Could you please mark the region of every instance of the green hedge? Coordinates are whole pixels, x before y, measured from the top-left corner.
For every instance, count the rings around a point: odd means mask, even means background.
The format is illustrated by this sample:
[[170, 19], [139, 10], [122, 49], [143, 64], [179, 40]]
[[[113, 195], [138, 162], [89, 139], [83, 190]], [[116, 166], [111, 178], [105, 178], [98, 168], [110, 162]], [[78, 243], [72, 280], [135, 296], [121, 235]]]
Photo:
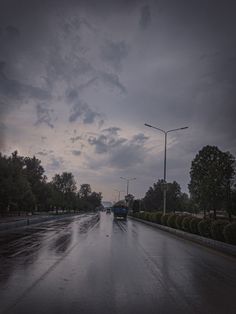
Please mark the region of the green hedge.
[[182, 230], [184, 230], [186, 232], [191, 232], [190, 227], [190, 222], [192, 218], [192, 216], [186, 216], [182, 221]]
[[223, 232], [226, 242], [230, 244], [236, 244], [236, 222], [232, 222], [234, 223], [230, 223], [225, 226]]
[[165, 226], [167, 226], [167, 221], [170, 215], [171, 214], [164, 214], [166, 215], [162, 215], [161, 220], [161, 224]]
[[213, 239], [220, 241], [225, 241], [225, 237], [224, 236], [223, 231], [225, 227], [225, 226], [229, 224], [229, 222], [224, 220], [217, 220], [213, 222], [212, 221], [211, 228], [211, 235]]
[[157, 224], [161, 224], [161, 222], [162, 212], [156, 212], [155, 214], [155, 218], [154, 222], [159, 223]]
[[190, 220], [189, 226], [190, 228], [190, 232], [194, 234], [198, 234], [199, 235], [198, 227], [198, 223], [202, 220], [200, 218], [194, 217]]
[[170, 214], [167, 220], [167, 226], [172, 228], [176, 228], [174, 229], [178, 228], [176, 226], [176, 221], [177, 215], [175, 214]]
[[213, 221], [209, 219], [202, 219], [198, 224], [198, 230], [200, 235], [206, 237], [211, 237], [211, 225]]
[[188, 215], [179, 215], [172, 213], [173, 214], [168, 213], [164, 215], [160, 212], [138, 212], [133, 214], [133, 216], [142, 219], [164, 225], [172, 228], [176, 228], [181, 230], [195, 234], [198, 234], [204, 237], [211, 237], [216, 240], [220, 241], [224, 241], [231, 244], [236, 244], [236, 222], [230, 223], [224, 220], [216, 220], [216, 221], [209, 219], [202, 219]]
[[183, 230], [182, 229], [182, 223], [183, 219], [187, 216], [185, 215], [178, 215], [176, 218], [175, 222], [176, 224], [177, 229]]

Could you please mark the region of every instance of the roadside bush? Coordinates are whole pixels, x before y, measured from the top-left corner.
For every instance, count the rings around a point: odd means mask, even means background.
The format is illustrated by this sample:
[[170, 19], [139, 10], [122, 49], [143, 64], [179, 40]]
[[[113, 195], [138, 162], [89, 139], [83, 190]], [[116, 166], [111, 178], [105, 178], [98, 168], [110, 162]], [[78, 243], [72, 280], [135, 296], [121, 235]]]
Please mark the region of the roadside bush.
[[149, 220], [149, 212], [144, 212], [142, 215], [142, 219], [147, 220]]
[[198, 224], [198, 230], [200, 235], [206, 237], [211, 237], [211, 226], [212, 220], [208, 219], [202, 219]]
[[170, 215], [171, 214], [164, 214], [166, 215], [162, 215], [161, 220], [161, 224], [165, 226], [167, 226], [167, 221]]
[[225, 238], [223, 232], [225, 226], [229, 224], [229, 222], [224, 220], [215, 220], [211, 225], [211, 235], [213, 239], [220, 241], [225, 241]]
[[231, 244], [235, 244], [236, 246], [236, 222], [232, 222], [234, 223], [230, 223], [225, 226], [223, 230], [223, 234], [227, 243]]
[[194, 217], [190, 220], [189, 227], [190, 225], [190, 232], [194, 234], [198, 234], [199, 235], [198, 227], [198, 223], [202, 220], [200, 218]]
[[168, 217], [167, 222], [167, 226], [171, 227], [172, 228], [176, 228], [176, 223], [175, 223], [177, 215], [176, 214], [172, 214]]
[[150, 222], [154, 222], [155, 220], [155, 213], [151, 212], [151, 214], [150, 212], [148, 217]]
[[176, 228], [182, 230], [182, 222], [185, 217], [188, 217], [184, 215], [178, 215], [176, 218], [175, 222], [176, 226]]
[[190, 227], [190, 222], [192, 218], [192, 216], [186, 216], [182, 221], [182, 230], [186, 232], [191, 232]]
[[140, 212], [137, 214], [137, 218], [142, 219], [143, 219], [144, 215], [144, 212]]
[[155, 219], [154, 217], [155, 220], [154, 221], [159, 224], [161, 224], [161, 222], [162, 212], [156, 212], [155, 215]]

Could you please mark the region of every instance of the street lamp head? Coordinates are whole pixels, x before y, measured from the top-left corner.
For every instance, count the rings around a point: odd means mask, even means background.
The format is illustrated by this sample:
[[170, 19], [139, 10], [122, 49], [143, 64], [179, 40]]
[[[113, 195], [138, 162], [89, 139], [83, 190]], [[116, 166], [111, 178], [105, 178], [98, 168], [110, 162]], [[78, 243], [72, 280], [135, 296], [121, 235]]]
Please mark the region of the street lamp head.
[[188, 126], [184, 127], [182, 127], [181, 130], [186, 129], [188, 129]]
[[146, 123], [144, 125], [148, 127], [152, 127], [152, 126]]

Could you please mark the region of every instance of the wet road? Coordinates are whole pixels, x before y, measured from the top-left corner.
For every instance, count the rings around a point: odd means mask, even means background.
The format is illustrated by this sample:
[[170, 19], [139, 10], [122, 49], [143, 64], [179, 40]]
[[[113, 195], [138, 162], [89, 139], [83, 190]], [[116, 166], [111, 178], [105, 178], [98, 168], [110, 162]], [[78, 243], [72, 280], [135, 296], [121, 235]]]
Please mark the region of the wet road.
[[132, 220], [124, 221], [113, 221], [113, 215], [101, 213], [101, 218], [98, 222], [95, 215], [84, 215], [74, 218], [46, 223], [7, 235], [0, 234], [0, 313], [22, 314], [34, 313], [98, 314], [157, 313], [213, 313], [235, 313], [236, 271], [235, 259], [176, 237], [165, 232]]

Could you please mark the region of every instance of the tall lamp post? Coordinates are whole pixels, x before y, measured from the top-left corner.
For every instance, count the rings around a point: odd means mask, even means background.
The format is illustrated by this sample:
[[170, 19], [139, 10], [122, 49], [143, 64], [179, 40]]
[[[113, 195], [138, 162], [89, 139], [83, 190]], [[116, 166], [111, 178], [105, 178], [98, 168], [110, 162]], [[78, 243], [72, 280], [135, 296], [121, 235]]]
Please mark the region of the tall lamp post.
[[180, 130], [183, 130], [189, 128], [187, 127], [188, 126], [184, 127], [173, 129], [166, 131], [157, 127], [153, 126], [149, 124], [145, 123], [144, 125], [148, 127], [153, 128], [162, 132], [163, 134], [164, 132], [164, 140], [165, 138], [164, 145], [164, 180], [163, 197], [163, 214], [167, 213], [166, 212], [166, 188], [167, 190], [166, 181], [166, 157], [167, 139], [167, 135], [168, 133]]
[[129, 193], [129, 182], [133, 180], [136, 180], [136, 178], [128, 178], [120, 177], [121, 179], [126, 180], [127, 188], [127, 196]]

